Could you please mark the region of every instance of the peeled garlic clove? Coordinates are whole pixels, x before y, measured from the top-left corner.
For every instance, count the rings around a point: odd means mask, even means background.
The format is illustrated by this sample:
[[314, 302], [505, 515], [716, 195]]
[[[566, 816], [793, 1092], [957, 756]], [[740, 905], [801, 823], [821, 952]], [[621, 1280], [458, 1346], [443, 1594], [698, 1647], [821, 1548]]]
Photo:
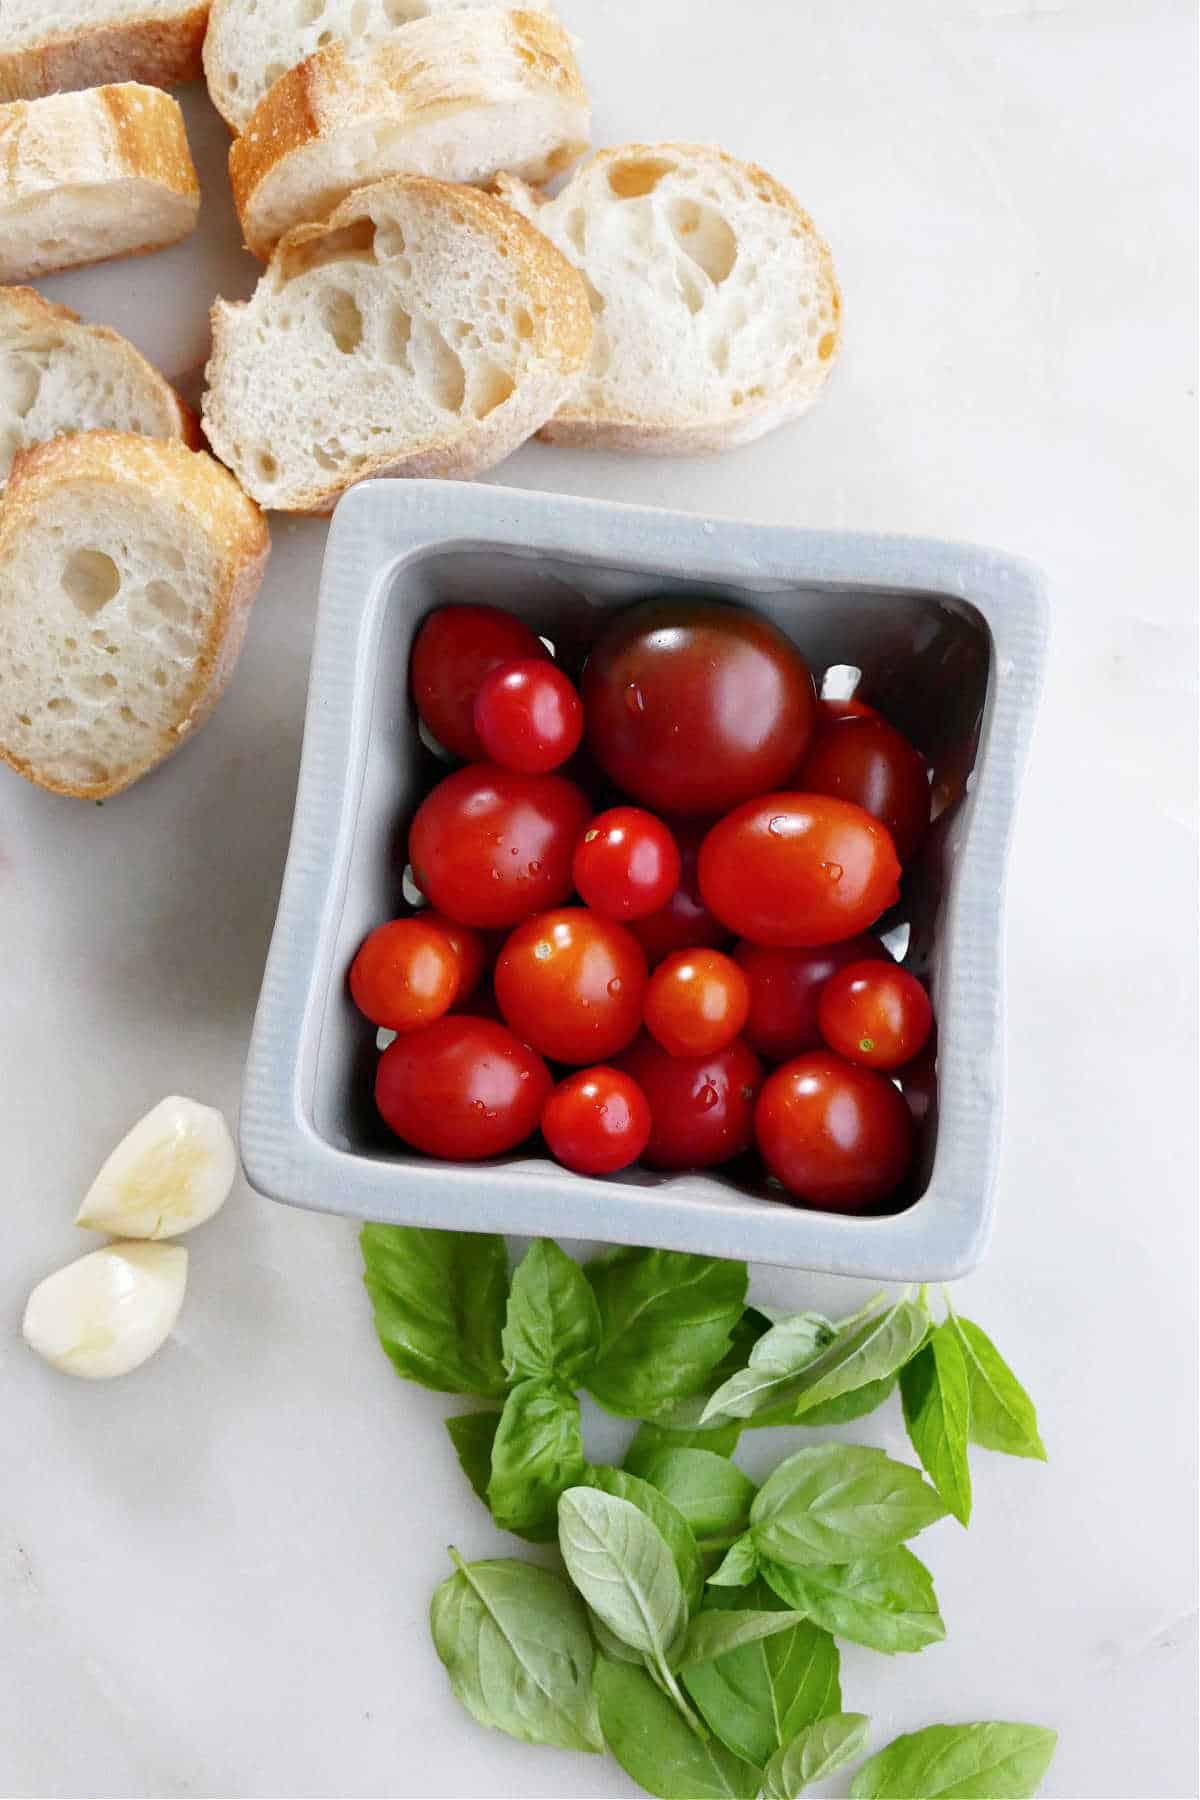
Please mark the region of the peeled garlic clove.
[[125, 1237], [169, 1239], [213, 1217], [228, 1196], [237, 1171], [237, 1155], [231, 1135], [221, 1112], [184, 1097], [169, 1095], [136, 1124], [106, 1160], [84, 1200], [75, 1224]]
[[126, 1374], [148, 1359], [164, 1342], [177, 1320], [185, 1292], [188, 1254], [184, 1247], [142, 1242], [113, 1244], [81, 1257], [43, 1280], [33, 1291], [27, 1304], [22, 1327], [26, 1342], [57, 1370], [86, 1379], [103, 1379]]

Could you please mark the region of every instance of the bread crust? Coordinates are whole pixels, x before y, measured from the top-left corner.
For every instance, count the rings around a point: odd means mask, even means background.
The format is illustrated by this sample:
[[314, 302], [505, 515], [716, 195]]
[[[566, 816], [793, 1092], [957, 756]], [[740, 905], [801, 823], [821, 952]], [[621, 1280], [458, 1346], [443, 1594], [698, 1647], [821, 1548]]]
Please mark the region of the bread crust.
[[141, 495], [150, 489], [167, 505], [201, 522], [219, 558], [219, 578], [204, 639], [174, 725], [161, 736], [157, 750], [111, 781], [77, 784], [49, 775], [9, 746], [0, 742], [0, 759], [35, 784], [55, 793], [94, 800], [118, 794], [170, 755], [210, 716], [233, 671], [270, 549], [269, 532], [261, 511], [241, 490], [232, 476], [211, 456], [173, 441], [115, 432], [98, 431], [52, 440], [17, 454], [0, 510], [0, 571], [12, 540], [32, 522], [48, 494], [65, 485], [116, 493], [130, 489]]
[[199, 0], [170, 17], [146, 16], [51, 33], [31, 44], [7, 49], [0, 43], [0, 102], [36, 99], [47, 95], [124, 82], [139, 82], [162, 88], [200, 79], [202, 50], [209, 10], [207, 0]]

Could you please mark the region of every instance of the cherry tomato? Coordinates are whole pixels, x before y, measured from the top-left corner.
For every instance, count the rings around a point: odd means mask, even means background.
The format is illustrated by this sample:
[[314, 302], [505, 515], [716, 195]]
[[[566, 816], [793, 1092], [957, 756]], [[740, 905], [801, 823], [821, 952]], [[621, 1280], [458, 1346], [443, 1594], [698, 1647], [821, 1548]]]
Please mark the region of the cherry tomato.
[[408, 851], [417, 884], [433, 906], [462, 923], [481, 928], [511, 926], [530, 914], [563, 901], [572, 890], [571, 862], [574, 846], [590, 814], [589, 802], [573, 784], [556, 775], [526, 775], [479, 763], [443, 778], [420, 805], [410, 829]]
[[374, 929], [358, 949], [349, 972], [351, 996], [359, 1010], [375, 1024], [402, 1033], [430, 1024], [448, 1010], [460, 989], [463, 967], [457, 948], [446, 930], [423, 914], [391, 921]]
[[909, 862], [923, 839], [930, 822], [931, 796], [926, 764], [917, 749], [881, 717], [844, 717], [819, 732], [797, 776], [797, 783], [808, 793], [831, 795], [855, 803], [884, 824], [891, 833], [901, 864]]
[[899, 865], [888, 831], [861, 808], [841, 799], [797, 793], [772, 793], [738, 807], [709, 831], [700, 849], [699, 868], [700, 890], [709, 909], [735, 932], [755, 943], [786, 946], [824, 945], [863, 932], [898, 896]]
[[618, 806], [593, 817], [575, 849], [573, 869], [575, 887], [588, 906], [608, 917], [626, 921], [647, 917], [667, 905], [676, 889], [681, 873], [681, 854], [666, 824], [641, 808]]
[[554, 1061], [583, 1064], [608, 1058], [631, 1042], [640, 1024], [648, 971], [640, 946], [623, 926], [581, 908], [565, 908], [537, 915], [516, 928], [497, 961], [494, 978], [495, 994], [507, 1022], [520, 1038]]
[[584, 720], [582, 704], [572, 682], [551, 662], [544, 658], [502, 663], [485, 676], [476, 695], [473, 714], [475, 730], [485, 755], [500, 766], [526, 773], [545, 773], [559, 766], [573, 754], [581, 741]]
[[541, 1130], [553, 1157], [566, 1167], [582, 1174], [605, 1175], [625, 1168], [641, 1155], [651, 1131], [651, 1111], [644, 1094], [632, 1078], [613, 1067], [603, 1064], [573, 1073], [557, 1086], [543, 1107]]
[[550, 660], [540, 640], [517, 617], [490, 606], [456, 604], [443, 607], [427, 616], [414, 641], [410, 664], [411, 687], [419, 715], [429, 731], [448, 752], [469, 761], [483, 760], [485, 755], [474, 725], [474, 703], [483, 678], [498, 665], [520, 659]]
[[457, 1007], [473, 993], [481, 977], [487, 957], [487, 947], [480, 933], [431, 907], [422, 911], [419, 916], [425, 924], [440, 928], [451, 942], [459, 959], [459, 980], [453, 1003]]
[[704, 946], [715, 947], [725, 944], [732, 935], [708, 910], [700, 896], [698, 876], [698, 851], [705, 832], [704, 825], [680, 820], [671, 828], [681, 857], [681, 871], [675, 891], [661, 909], [641, 919], [630, 921], [630, 928], [641, 944], [651, 967], [672, 951]]
[[912, 1159], [913, 1129], [908, 1109], [898, 1089], [885, 1077], [849, 1063], [828, 1051], [811, 1051], [781, 1066], [765, 1081], [755, 1110], [754, 1134], [769, 1169], [791, 1195], [812, 1206], [828, 1211], [859, 1212], [890, 1193], [898, 1184]]
[[852, 1062], [881, 1071], [895, 1070], [914, 1059], [927, 1043], [933, 1024], [932, 1008], [926, 990], [912, 974], [898, 966], [869, 961], [852, 962], [833, 975], [820, 996], [818, 1018], [821, 1033], [829, 1047]]
[[716, 950], [700, 948], [672, 953], [655, 969], [646, 992], [644, 1015], [647, 1030], [668, 1053], [675, 1056], [705, 1055], [722, 1049], [740, 1034], [750, 1010], [750, 989], [745, 974], [731, 958]]
[[582, 684], [589, 740], [598, 761], [623, 791], [655, 811], [694, 816], [719, 813], [793, 775], [815, 730], [816, 700], [809, 670], [792, 642], [765, 618], [721, 602], [663, 599], [641, 603], [622, 616], [599, 640], [585, 664]]
[[452, 1014], [419, 1031], [398, 1037], [381, 1056], [376, 1075], [376, 1104], [387, 1126], [408, 1144], [435, 1157], [469, 1162], [510, 1150], [534, 1132], [553, 1083], [543, 1060], [501, 1024], [464, 1014]]
[[802, 948], [774, 948], [741, 941], [732, 954], [749, 982], [750, 1010], [742, 1035], [753, 1050], [774, 1060], [782, 1060], [823, 1043], [817, 1019], [817, 1004], [824, 985], [837, 970], [849, 963], [867, 959], [892, 960], [879, 939], [866, 934], [830, 946]]
[[744, 1151], [751, 1142], [755, 1099], [763, 1077], [761, 1063], [740, 1039], [720, 1051], [695, 1057], [673, 1057], [645, 1033], [620, 1059], [618, 1066], [638, 1084], [649, 1102], [653, 1123], [641, 1160], [649, 1167], [664, 1170], [711, 1167], [726, 1161]]

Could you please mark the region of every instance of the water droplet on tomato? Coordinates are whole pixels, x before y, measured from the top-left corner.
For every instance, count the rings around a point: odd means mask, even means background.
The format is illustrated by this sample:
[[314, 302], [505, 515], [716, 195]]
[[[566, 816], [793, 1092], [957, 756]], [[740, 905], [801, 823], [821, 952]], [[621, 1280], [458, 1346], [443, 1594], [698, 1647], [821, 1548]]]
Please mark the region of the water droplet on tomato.
[[540, 873], [541, 865], [536, 859], [528, 863], [527, 868], [527, 874], [531, 877], [535, 877]]
[[822, 872], [830, 882], [836, 883], [841, 880], [844, 873], [843, 866], [835, 862], [821, 862], [820, 867]]
[[769, 834], [778, 837], [787, 836], [787, 818], [782, 816], [774, 816], [768, 822], [767, 829]]
[[625, 689], [625, 703], [628, 710], [632, 713], [644, 713], [646, 709], [646, 702], [644, 693], [636, 682], [630, 682]]
[[607, 983], [607, 992], [612, 996], [618, 996], [622, 990], [622, 982], [620, 976], [615, 976]]
[[483, 1101], [478, 1099], [472, 1102], [472, 1110], [477, 1114], [482, 1115], [486, 1114], [486, 1108]]
[[550, 958], [552, 954], [552, 946], [547, 940], [540, 940], [534, 948], [534, 955], [537, 960], [546, 960]]
[[712, 1082], [706, 1082], [700, 1090], [698, 1096], [699, 1103], [703, 1110], [709, 1110], [718, 1103], [720, 1098], [718, 1090]]

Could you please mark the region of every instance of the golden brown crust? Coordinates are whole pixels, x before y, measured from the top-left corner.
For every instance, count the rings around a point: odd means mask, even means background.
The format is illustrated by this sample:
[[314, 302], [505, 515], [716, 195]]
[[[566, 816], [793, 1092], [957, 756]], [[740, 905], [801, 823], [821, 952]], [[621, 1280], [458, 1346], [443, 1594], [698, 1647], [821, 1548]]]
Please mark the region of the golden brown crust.
[[49, 35], [37, 43], [6, 51], [0, 46], [0, 102], [37, 97], [131, 80], [163, 88], [200, 79], [202, 49], [209, 9], [207, 0], [201, 0], [170, 18], [148, 17]]
[[56, 793], [94, 800], [118, 794], [180, 747], [211, 713], [232, 673], [270, 549], [269, 531], [261, 511], [242, 491], [231, 474], [206, 452], [189, 449], [177, 442], [116, 432], [98, 431], [53, 440], [17, 454], [0, 512], [0, 567], [10, 538], [35, 521], [45, 495], [64, 484], [103, 490], [115, 496], [123, 490], [150, 491], [186, 519], [201, 522], [220, 564], [206, 640], [197, 655], [191, 681], [182, 698], [177, 721], [156, 752], [109, 782], [75, 784], [46, 774], [26, 759], [0, 743], [0, 759], [35, 784]]
[[176, 102], [166, 95], [140, 85], [120, 84], [97, 89], [97, 98], [111, 121], [119, 153], [130, 174], [150, 178], [185, 198], [199, 198], [199, 186], [180, 111]]

